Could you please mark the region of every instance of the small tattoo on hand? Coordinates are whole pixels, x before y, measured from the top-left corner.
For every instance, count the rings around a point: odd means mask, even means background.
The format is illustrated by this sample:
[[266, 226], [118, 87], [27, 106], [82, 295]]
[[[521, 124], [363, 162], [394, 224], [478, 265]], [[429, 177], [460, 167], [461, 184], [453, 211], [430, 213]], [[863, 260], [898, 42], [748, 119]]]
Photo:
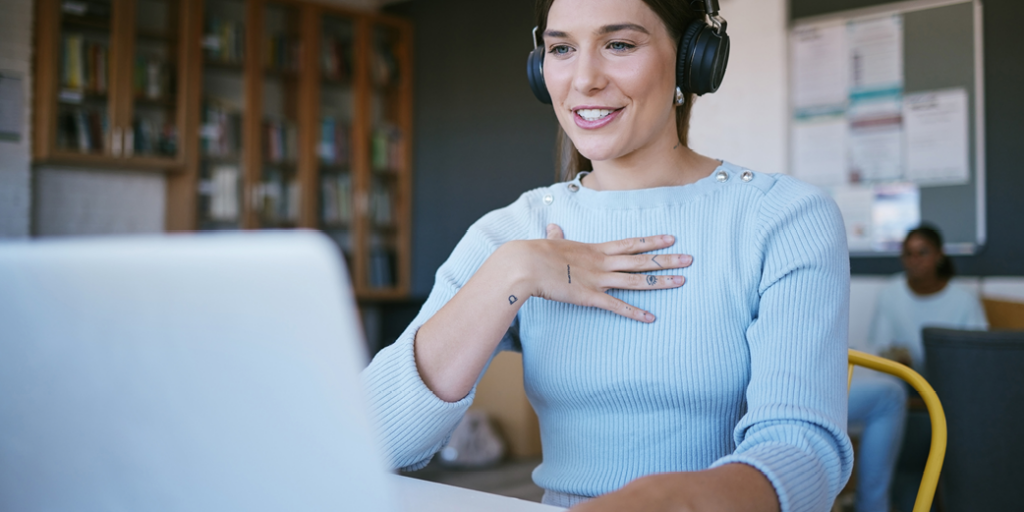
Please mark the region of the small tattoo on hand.
[[645, 243], [645, 238], [642, 238], [640, 239], [641, 243]]
[[569, 265], [567, 265], [567, 269], [568, 283], [571, 284], [571, 270]]
[[659, 263], [657, 261], [657, 255], [656, 255], [652, 257], [652, 262], [656, 264], [659, 268], [663, 268], [663, 266]]
[[517, 298], [515, 295], [510, 295], [508, 299], [509, 299], [510, 306], [511, 305], [512, 305], [519, 300]]
[[656, 285], [658, 281], [657, 277], [652, 275], [648, 275], [647, 278], [647, 283], [652, 286]]

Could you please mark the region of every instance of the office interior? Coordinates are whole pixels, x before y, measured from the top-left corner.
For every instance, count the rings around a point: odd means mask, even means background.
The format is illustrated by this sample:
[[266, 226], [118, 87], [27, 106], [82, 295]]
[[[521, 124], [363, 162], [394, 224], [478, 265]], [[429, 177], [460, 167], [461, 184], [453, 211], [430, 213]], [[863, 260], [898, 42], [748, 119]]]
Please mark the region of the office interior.
[[[556, 181], [555, 141], [558, 128], [550, 107], [534, 100], [522, 69], [532, 45], [533, 1], [413, 0], [320, 0], [318, 17], [361, 20], [337, 32], [354, 47], [337, 50], [384, 69], [349, 78], [358, 90], [340, 115], [366, 148], [349, 147], [352, 169], [362, 165], [364, 184], [331, 182], [331, 187], [363, 187], [374, 207], [390, 210], [382, 220], [370, 214], [361, 228], [337, 218], [333, 226], [312, 203], [323, 205], [323, 191], [290, 191], [288, 173], [268, 179], [275, 166], [267, 164], [252, 183], [262, 186], [263, 207], [270, 201], [307, 203], [267, 211], [242, 206], [222, 224], [202, 217], [199, 187], [215, 187], [210, 172], [218, 166], [175, 155], [156, 165], [139, 157], [140, 169], [100, 158], [87, 162], [63, 157], [55, 134], [50, 153], [41, 152], [37, 92], [45, 89], [36, 80], [62, 72], [63, 61], [39, 62], [38, 30], [71, 1], [0, 0], [0, 75], [20, 80], [22, 122], [14, 127], [15, 137], [0, 140], [0, 243], [13, 240], [147, 235], [219, 229], [319, 229], [334, 237], [353, 272], [368, 349], [371, 354], [393, 341], [413, 318], [432, 287], [435, 273], [470, 225], [487, 212], [513, 202], [522, 192]], [[1024, 45], [1018, 24], [1024, 17], [1024, 4], [1014, 0], [983, 0], [984, 143], [986, 241], [972, 254], [953, 256], [958, 282], [984, 302], [992, 329], [1024, 330], [1024, 242], [1019, 219], [1024, 217], [1024, 172], [1021, 167], [1020, 138], [1024, 130]], [[698, 152], [766, 173], [786, 173], [790, 170], [789, 30], [793, 20], [892, 3], [878, 0], [720, 0], [733, 43], [729, 72], [720, 92], [697, 100], [691, 123], [691, 146]], [[435, 463], [413, 476], [539, 501], [541, 492], [528, 478], [541, 455], [537, 421], [522, 390], [521, 364], [514, 354], [503, 354], [493, 364], [479, 387], [475, 408], [488, 414], [507, 447], [502, 461], [477, 470], [452, 470]], [[850, 347], [864, 346], [879, 292], [902, 267], [897, 255], [851, 257]], [[295, 124], [327, 129], [316, 115], [331, 106], [302, 103], [302, 91], [327, 91], [332, 86], [297, 78], [298, 93], [267, 78], [260, 92], [298, 98], [297, 113], [273, 99], [259, 107], [268, 112], [278, 109]], [[287, 128], [244, 121], [255, 127], [247, 140], [271, 142], [313, 174], [324, 157], [323, 140], [297, 143]], [[189, 125], [176, 127], [178, 149], [199, 152], [206, 109], [205, 92], [189, 91], [189, 104], [203, 110], [187, 117]], [[294, 11], [305, 3], [289, 1], [265, 12], [262, 24], [282, 27], [321, 22]], [[899, 510], [909, 510], [920, 477], [913, 467], [897, 478]], [[927, 435], [928, 412], [911, 408], [908, 435]], [[908, 466], [928, 448], [927, 437], [904, 440]], [[264, 54], [287, 60], [293, 47], [271, 40]], [[366, 48], [354, 41], [355, 26], [363, 22], [381, 29], [366, 37]], [[234, 109], [243, 115], [253, 104], [236, 96]], [[197, 24], [189, 34], [209, 38], [209, 25]], [[390, 46], [391, 54], [378, 63], [374, 48]], [[167, 0], [175, 8], [199, 3], [191, 0]], [[252, 200], [256, 193], [241, 192], [236, 201]], [[196, 50], [212, 52], [223, 39]], [[241, 7], [255, 0], [223, 0]], [[848, 494], [836, 511], [852, 507]], [[304, 183], [328, 185], [314, 176]], [[135, 147], [144, 128], [135, 129]], [[118, 102], [111, 91], [103, 101]], [[59, 60], [59, 47], [48, 54]], [[204, 82], [189, 87], [216, 87]]]

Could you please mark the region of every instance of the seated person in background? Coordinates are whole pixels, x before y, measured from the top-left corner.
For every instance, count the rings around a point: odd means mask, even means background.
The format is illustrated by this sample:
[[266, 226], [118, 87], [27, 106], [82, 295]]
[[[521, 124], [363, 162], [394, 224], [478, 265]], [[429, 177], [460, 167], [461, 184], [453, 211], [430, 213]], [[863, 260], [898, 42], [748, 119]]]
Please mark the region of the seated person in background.
[[[948, 282], [954, 272], [952, 263], [943, 252], [941, 235], [934, 228], [923, 226], [910, 232], [905, 239], [901, 258], [906, 272], [897, 276], [880, 293], [869, 342], [868, 351], [895, 359], [923, 373], [923, 354], [921, 330], [924, 325], [938, 325], [959, 328], [988, 328], [978, 300], [969, 291]], [[863, 425], [857, 459], [856, 512], [888, 511], [890, 490], [894, 469], [900, 450], [906, 418], [907, 390], [897, 378], [857, 367], [850, 390], [849, 409], [849, 425]]]
[[923, 225], [908, 234], [904, 242], [901, 258], [906, 273], [896, 276], [880, 293], [870, 337], [871, 344], [880, 354], [904, 363], [924, 375], [924, 352], [921, 332], [924, 326], [985, 330], [989, 326], [978, 297], [962, 287], [949, 282], [955, 272], [952, 262], [944, 253], [941, 234], [933, 227]]

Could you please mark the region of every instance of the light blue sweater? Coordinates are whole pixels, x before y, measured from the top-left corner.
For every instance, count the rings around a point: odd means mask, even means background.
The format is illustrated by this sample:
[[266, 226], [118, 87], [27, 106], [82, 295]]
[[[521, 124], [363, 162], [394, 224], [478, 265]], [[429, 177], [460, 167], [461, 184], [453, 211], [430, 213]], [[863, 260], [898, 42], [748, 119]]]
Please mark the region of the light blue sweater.
[[592, 497], [618, 489], [635, 478], [659, 472], [700, 470], [737, 461], [762, 470], [774, 486], [784, 512], [827, 511], [850, 475], [853, 454], [846, 430], [847, 401], [846, 378], [849, 287], [849, 264], [843, 221], [833, 201], [816, 188], [786, 176], [753, 173], [743, 180], [744, 169], [725, 163], [709, 176], [690, 185], [630, 191], [596, 191], [582, 187], [578, 180], [529, 191], [509, 206], [489, 213], [473, 225], [437, 273], [434, 287], [422, 310], [397, 341], [377, 355], [363, 374], [392, 468], [421, 468], [444, 444], [473, 399], [473, 392], [457, 403], [442, 402], [423, 383], [416, 369], [413, 346], [417, 329], [454, 296], [493, 251], [509, 240], [544, 238], [547, 223], [559, 224], [568, 239], [592, 244], [636, 236], [674, 234], [676, 245], [654, 253], [687, 253], [695, 258], [688, 269], [651, 272], [656, 275], [685, 274], [687, 283], [678, 289], [635, 291], [613, 290], [608, 293], [657, 316], [654, 324], [643, 324], [602, 310], [535, 298], [526, 300], [498, 350], [522, 350], [526, 393], [539, 417], [544, 461], [533, 473], [536, 484], [554, 493]]

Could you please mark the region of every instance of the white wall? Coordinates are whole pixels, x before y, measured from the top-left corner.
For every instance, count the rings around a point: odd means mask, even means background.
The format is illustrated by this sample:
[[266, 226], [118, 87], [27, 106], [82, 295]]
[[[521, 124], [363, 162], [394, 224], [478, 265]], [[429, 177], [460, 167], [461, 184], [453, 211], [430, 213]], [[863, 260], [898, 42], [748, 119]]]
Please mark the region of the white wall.
[[698, 98], [691, 119], [690, 146], [699, 153], [763, 172], [787, 172], [786, 156], [787, 140], [787, 0], [721, 0], [721, 14], [728, 22], [728, 31], [732, 44], [729, 64], [723, 83], [718, 92]]
[[0, 0], [0, 71], [14, 72], [22, 77], [25, 106], [21, 142], [0, 141], [0, 238], [13, 237], [27, 237], [30, 233], [31, 183], [30, 162], [30, 132], [31, 72], [33, 5], [32, 0]]
[[35, 194], [37, 198], [35, 216], [35, 236], [66, 236], [155, 233], [164, 232], [166, 192], [165, 180], [162, 175], [145, 172], [103, 171], [44, 167], [35, 169]]

